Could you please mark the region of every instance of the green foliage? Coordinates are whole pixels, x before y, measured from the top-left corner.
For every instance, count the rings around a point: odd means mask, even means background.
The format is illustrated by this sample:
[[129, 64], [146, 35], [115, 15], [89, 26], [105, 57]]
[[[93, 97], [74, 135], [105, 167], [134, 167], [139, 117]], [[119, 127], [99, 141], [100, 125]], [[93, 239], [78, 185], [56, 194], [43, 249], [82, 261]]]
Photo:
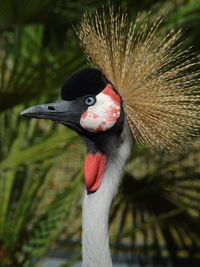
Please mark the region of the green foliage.
[[[63, 36], [58, 45], [48, 33], [49, 14], [53, 14], [59, 27], [60, 15], [57, 5], [61, 4], [61, 1], [52, 7], [52, 1], [43, 1], [42, 4], [36, 1], [0, 1], [0, 8], [0, 108], [1, 112], [0, 119], [0, 251], [0, 266], [29, 266], [35, 263], [46, 250], [60, 231], [63, 223], [75, 207], [75, 203], [79, 203], [82, 185], [80, 181], [82, 177], [82, 168], [74, 169], [67, 164], [63, 167], [63, 163], [68, 161], [68, 157], [74, 157], [73, 150], [78, 147], [81, 155], [82, 146], [77, 140], [77, 136], [71, 131], [67, 130], [63, 127], [58, 127], [51, 123], [24, 120], [18, 115], [25, 107], [34, 103], [52, 101], [58, 97], [58, 89], [69, 74], [83, 65], [83, 58], [80, 54], [80, 50], [72, 32], [68, 27], [62, 32]], [[63, 173], [59, 174], [59, 168], [66, 171], [65, 181], [63, 182]], [[69, 22], [67, 18], [69, 11], [62, 15], [66, 20], [65, 25]], [[64, 183], [60, 191], [57, 184]], [[41, 18], [47, 20], [42, 23]], [[63, 23], [60, 21], [61, 28]], [[43, 14], [40, 18], [39, 14]]]
[[[48, 192], [53, 185], [60, 184], [58, 170], [61, 169], [64, 161], [71, 157], [73, 148], [81, 145], [77, 141], [77, 137], [72, 131], [67, 131], [61, 127], [58, 129], [53, 129], [45, 133], [43, 129], [40, 129], [40, 125], [34, 121], [30, 122], [24, 120], [20, 120], [18, 114], [21, 107], [5, 113], [1, 117], [2, 122], [7, 116], [7, 122], [15, 127], [15, 138], [13, 142], [13, 136], [5, 138], [8, 129], [1, 127], [1, 134], [7, 142], [2, 145], [4, 155], [0, 167], [0, 204], [0, 219], [0, 236], [3, 252], [3, 257], [2, 262], [7, 266], [13, 266], [13, 261], [17, 265], [22, 266], [28, 262], [32, 262], [34, 256], [38, 256], [42, 255], [60, 230], [62, 223], [73, 209], [80, 198], [82, 185], [80, 181], [83, 175], [81, 171], [76, 173], [68, 167], [66, 175], [67, 182], [63, 185], [63, 189], [59, 193], [56, 189], [52, 196]], [[35, 141], [34, 138], [38, 131], [42, 137]], [[50, 202], [45, 204], [46, 199]], [[76, 141], [77, 145], [73, 145]]]
[[[127, 170], [122, 183], [120, 192], [113, 205], [110, 219], [112, 226], [117, 225], [117, 229], [113, 229], [112, 241], [120, 245], [127, 244], [135, 255], [142, 252], [144, 255], [153, 257], [154, 261], [153, 266], [158, 264], [158, 259], [168, 255], [172, 261], [173, 266], [179, 266], [179, 257], [191, 259], [198, 257], [198, 253], [200, 244], [199, 205], [200, 172], [199, 167], [199, 146], [194, 144], [191, 151], [180, 152], [175, 155], [163, 153], [159, 153], [153, 154], [147, 151], [141, 154], [137, 153], [127, 166]], [[134, 245], [142, 243], [142, 248], [138, 248]]]
[[31, 100], [42, 95], [46, 97], [48, 89], [48, 96], [54, 91], [56, 87], [59, 87], [64, 79], [74, 70], [80, 67], [83, 63], [82, 57], [76, 58], [79, 54], [79, 49], [71, 43], [67, 50], [64, 49], [55, 53], [51, 51], [48, 47], [43, 47], [44, 29], [44, 25], [29, 25], [27, 26], [18, 27], [12, 32], [6, 32], [2, 34], [2, 42], [1, 49], [2, 53], [0, 65], [1, 73], [1, 79], [0, 96], [1, 100], [0, 107], [0, 111], [3, 111], [16, 105], [22, 103], [26, 103]]

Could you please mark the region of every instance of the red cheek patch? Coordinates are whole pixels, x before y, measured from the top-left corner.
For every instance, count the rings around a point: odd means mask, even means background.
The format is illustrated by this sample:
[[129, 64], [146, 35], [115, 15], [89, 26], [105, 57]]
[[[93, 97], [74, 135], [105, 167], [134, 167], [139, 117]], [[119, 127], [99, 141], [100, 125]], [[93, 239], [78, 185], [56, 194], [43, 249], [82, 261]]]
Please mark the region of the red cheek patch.
[[87, 191], [92, 192], [96, 191], [99, 187], [101, 183], [102, 179], [102, 176], [105, 168], [106, 160], [106, 156], [100, 152], [95, 153], [97, 154], [91, 154], [89, 153], [86, 155], [84, 172], [85, 178], [85, 182], [87, 190]]
[[83, 128], [91, 132], [94, 132], [105, 131], [111, 128], [116, 122], [120, 116], [121, 108], [121, 100], [120, 96], [116, 93], [111, 84], [108, 84], [103, 91], [96, 96], [96, 103], [92, 106], [88, 107], [87, 111], [84, 112], [81, 117], [80, 123]]
[[111, 84], [108, 84], [102, 92], [104, 94], [110, 97], [117, 106], [119, 106], [121, 104], [121, 100], [119, 95], [114, 91]]

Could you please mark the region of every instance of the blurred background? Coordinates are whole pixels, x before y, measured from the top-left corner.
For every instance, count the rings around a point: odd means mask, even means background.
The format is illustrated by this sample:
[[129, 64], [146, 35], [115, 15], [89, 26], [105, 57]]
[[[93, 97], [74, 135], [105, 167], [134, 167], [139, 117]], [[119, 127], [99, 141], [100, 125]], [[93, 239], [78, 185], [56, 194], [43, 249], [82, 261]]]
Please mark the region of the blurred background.
[[[80, 21], [82, 15], [85, 10], [92, 12], [103, 3], [107, 6], [107, 1], [84, 0], [0, 0], [0, 267], [23, 267], [36, 266], [41, 267], [80, 266], [81, 254], [81, 202], [83, 187], [83, 167], [85, 148], [80, 139], [75, 133], [65, 127], [49, 121], [29, 120], [20, 117], [19, 113], [28, 106], [47, 102], [52, 102], [59, 98], [59, 89], [63, 81], [74, 71], [86, 66], [86, 60], [79, 46], [78, 39], [73, 29]], [[127, 166], [123, 181], [110, 213], [110, 237], [114, 266], [181, 267], [200, 267], [200, 145], [198, 140], [184, 151], [169, 154], [161, 152], [153, 153], [141, 147], [136, 147]], [[159, 30], [162, 34], [172, 29], [182, 28], [184, 47], [193, 46], [194, 53], [200, 51], [200, 0], [194, 0], [135, 0], [111, 1], [115, 8], [120, 7], [128, 12], [133, 21], [140, 10], [141, 17], [151, 11], [150, 17], [164, 16], [164, 21]]]

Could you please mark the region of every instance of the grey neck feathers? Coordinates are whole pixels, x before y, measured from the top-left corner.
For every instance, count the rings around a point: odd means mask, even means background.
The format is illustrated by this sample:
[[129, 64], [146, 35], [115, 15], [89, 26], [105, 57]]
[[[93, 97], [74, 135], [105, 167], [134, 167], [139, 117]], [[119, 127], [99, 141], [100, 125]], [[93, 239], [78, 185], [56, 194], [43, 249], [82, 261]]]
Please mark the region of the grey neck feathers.
[[128, 126], [127, 127], [126, 123], [121, 134], [119, 137], [119, 142], [115, 158], [106, 165], [106, 168], [104, 173], [102, 182], [99, 188], [96, 192], [88, 195], [86, 190], [84, 193], [83, 200], [83, 222], [82, 226], [83, 230], [82, 237], [82, 254], [83, 260], [82, 267], [112, 267], [112, 262], [110, 254], [109, 242], [108, 227], [108, 221], [110, 206], [115, 195], [116, 195], [118, 187], [122, 177], [124, 166], [130, 154], [131, 149], [132, 145], [132, 138], [131, 138]]

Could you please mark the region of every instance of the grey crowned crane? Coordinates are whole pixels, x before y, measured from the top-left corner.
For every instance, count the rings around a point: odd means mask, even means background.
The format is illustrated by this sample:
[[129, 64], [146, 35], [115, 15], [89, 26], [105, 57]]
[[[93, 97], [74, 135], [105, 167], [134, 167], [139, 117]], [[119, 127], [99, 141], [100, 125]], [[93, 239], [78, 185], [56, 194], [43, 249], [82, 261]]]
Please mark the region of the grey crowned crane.
[[93, 16], [85, 14], [77, 31], [82, 45], [92, 65], [92, 68], [86, 68], [71, 75], [64, 83], [61, 89], [61, 100], [57, 102], [30, 107], [22, 112], [23, 116], [42, 119], [49, 119], [65, 125], [78, 133], [84, 141], [87, 147], [87, 152], [84, 171], [86, 188], [83, 199], [82, 248], [83, 267], [109, 267], [113, 265], [110, 254], [108, 232], [108, 221], [110, 206], [122, 178], [123, 170], [132, 148], [133, 144], [137, 141], [152, 149], [166, 149], [170, 150], [184, 144], [192, 139], [196, 135], [199, 128], [199, 72], [196, 67], [199, 63], [189, 50], [180, 50], [180, 31], [172, 31], [161, 40], [157, 34], [157, 30], [161, 20], [152, 23], [150, 28], [148, 19], [138, 27], [138, 23], [129, 23], [127, 15], [123, 13], [114, 14], [112, 7], [109, 12], [97, 13]]

